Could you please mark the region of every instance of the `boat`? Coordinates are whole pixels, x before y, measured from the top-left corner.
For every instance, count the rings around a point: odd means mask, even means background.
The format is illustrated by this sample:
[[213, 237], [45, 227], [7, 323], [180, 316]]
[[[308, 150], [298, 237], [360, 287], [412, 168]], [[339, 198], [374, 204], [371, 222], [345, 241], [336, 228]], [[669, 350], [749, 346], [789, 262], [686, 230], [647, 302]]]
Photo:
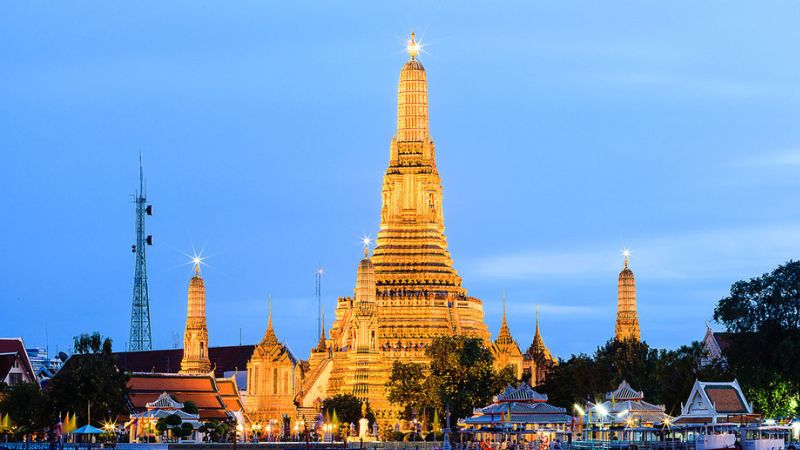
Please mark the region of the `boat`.
[[792, 432], [792, 428], [788, 426], [781, 426], [775, 425], [763, 426], [751, 426], [740, 429], [740, 442], [743, 450], [784, 450], [786, 447], [786, 443], [790, 440]]

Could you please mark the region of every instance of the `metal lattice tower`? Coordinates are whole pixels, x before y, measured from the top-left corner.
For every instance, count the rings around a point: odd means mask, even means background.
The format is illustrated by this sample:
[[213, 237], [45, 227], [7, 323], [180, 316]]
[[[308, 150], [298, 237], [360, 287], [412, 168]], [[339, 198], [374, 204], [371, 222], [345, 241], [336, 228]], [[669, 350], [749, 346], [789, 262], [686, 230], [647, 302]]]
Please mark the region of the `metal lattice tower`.
[[135, 255], [135, 269], [133, 293], [130, 328], [129, 351], [152, 350], [152, 345], [150, 315], [149, 292], [147, 279], [145, 246], [152, 245], [152, 235], [145, 235], [145, 217], [152, 215], [152, 205], [147, 205], [142, 166], [140, 154], [140, 184], [139, 189], [133, 199], [136, 206], [136, 244], [132, 246], [132, 251]]

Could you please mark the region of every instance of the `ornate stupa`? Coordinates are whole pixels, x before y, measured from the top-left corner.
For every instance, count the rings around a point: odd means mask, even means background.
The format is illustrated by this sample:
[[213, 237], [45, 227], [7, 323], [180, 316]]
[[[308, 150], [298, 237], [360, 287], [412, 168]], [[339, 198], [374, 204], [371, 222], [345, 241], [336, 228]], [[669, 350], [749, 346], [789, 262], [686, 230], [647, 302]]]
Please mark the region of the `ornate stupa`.
[[200, 258], [194, 258], [194, 275], [190, 281], [188, 291], [188, 306], [184, 340], [183, 357], [181, 363], [180, 373], [187, 374], [208, 374], [211, 370], [211, 365], [208, 355], [208, 333], [206, 319], [206, 306], [204, 281], [200, 274]]
[[640, 332], [636, 302], [636, 290], [634, 274], [629, 267], [629, 260], [630, 252], [626, 249], [623, 254], [624, 256], [624, 266], [619, 275], [618, 284], [618, 304], [615, 335], [615, 339], [619, 341], [630, 340], [640, 340]]
[[[378, 417], [388, 421], [397, 411], [385, 398], [385, 386], [393, 361], [425, 361], [425, 347], [437, 336], [460, 334], [479, 337], [490, 344], [481, 301], [468, 296], [453, 265], [445, 237], [441, 179], [436, 165], [435, 150], [429, 131], [426, 71], [418, 59], [420, 47], [413, 34], [408, 43], [409, 59], [401, 69], [398, 96], [397, 131], [390, 144], [389, 163], [383, 179], [380, 227], [374, 252], [370, 257], [367, 244], [357, 271], [355, 296], [338, 299], [335, 321], [330, 330], [333, 363], [326, 394], [352, 393], [369, 402]], [[325, 373], [311, 364], [311, 379], [315, 372]], [[313, 391], [313, 381], [309, 381], [306, 391]]]
[[[317, 418], [322, 400], [337, 394], [348, 393], [368, 402], [381, 426], [395, 425], [400, 408], [387, 402], [385, 390], [393, 362], [427, 362], [424, 349], [438, 336], [466, 335], [482, 339], [506, 365], [515, 364], [524, 371], [537, 367], [527, 355], [520, 355], [519, 348], [512, 338], [505, 317], [497, 340], [492, 342], [485, 322], [482, 303], [479, 299], [468, 296], [447, 249], [442, 204], [442, 185], [436, 162], [435, 148], [429, 132], [427, 86], [426, 72], [419, 59], [420, 46], [413, 33], [408, 43], [409, 59], [401, 69], [398, 93], [397, 131], [390, 144], [389, 161], [383, 180], [380, 225], [374, 252], [370, 254], [370, 240], [365, 238], [363, 255], [356, 268], [354, 294], [338, 298], [334, 318], [327, 337], [323, 324], [317, 344], [311, 351], [307, 360], [294, 363], [294, 388], [296, 409], [285, 409], [283, 413], [301, 416], [308, 424]], [[284, 367], [288, 363], [265, 359], [263, 367], [267, 370]], [[257, 349], [252, 360], [262, 351]]]

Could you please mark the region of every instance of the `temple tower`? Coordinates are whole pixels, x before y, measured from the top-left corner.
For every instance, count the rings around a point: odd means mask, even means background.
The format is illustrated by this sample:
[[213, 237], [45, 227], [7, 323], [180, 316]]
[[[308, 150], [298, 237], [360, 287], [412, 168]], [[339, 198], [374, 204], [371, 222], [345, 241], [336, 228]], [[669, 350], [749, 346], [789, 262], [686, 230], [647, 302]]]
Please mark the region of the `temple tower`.
[[539, 318], [539, 308], [536, 304], [535, 334], [531, 344], [525, 354], [526, 370], [531, 376], [531, 385], [539, 385], [545, 380], [548, 370], [552, 367], [558, 364], [558, 360], [553, 356], [543, 340], [540, 329]]
[[195, 274], [190, 281], [188, 291], [188, 305], [186, 325], [184, 337], [184, 346], [180, 372], [184, 374], [208, 374], [211, 370], [211, 365], [208, 355], [208, 333], [206, 319], [206, 305], [204, 281], [200, 274], [200, 263], [199, 258], [195, 258]]
[[501, 326], [497, 337], [492, 344], [490, 349], [494, 357], [494, 368], [498, 371], [503, 369], [508, 366], [512, 366], [516, 377], [521, 380], [523, 373], [523, 355], [517, 343], [512, 336], [507, 322], [506, 309], [506, 299], [504, 294], [503, 299], [503, 313]]
[[[390, 143], [388, 166], [383, 177], [380, 226], [373, 254], [367, 248], [358, 265], [354, 295], [337, 299], [335, 319], [331, 326], [327, 353], [323, 353], [323, 343], [310, 356], [317, 364], [311, 363], [302, 405], [310, 405], [321, 390], [313, 386], [326, 384], [325, 396], [347, 393], [368, 401], [382, 426], [396, 423], [400, 410], [386, 400], [385, 389], [393, 362], [427, 362], [425, 350], [434, 338], [441, 336], [464, 335], [482, 338], [489, 347], [490, 334], [485, 323], [482, 302], [467, 295], [447, 248], [442, 205], [442, 185], [436, 162], [434, 144], [430, 137], [426, 70], [418, 59], [420, 47], [413, 34], [408, 42], [409, 60], [403, 65], [399, 76], [396, 132]], [[320, 357], [330, 355], [329, 361]]]
[[287, 347], [279, 341], [273, 327], [272, 314], [272, 303], [270, 297], [267, 329], [261, 342], [257, 345], [251, 358], [247, 365], [248, 377], [248, 393], [245, 408], [250, 418], [255, 422], [263, 422], [273, 419], [280, 419], [284, 413], [293, 417], [297, 414], [294, 403], [295, 389], [295, 370], [298, 361]]
[[623, 254], [624, 256], [624, 266], [619, 275], [618, 282], [618, 300], [615, 339], [619, 341], [630, 340], [640, 340], [640, 332], [636, 302], [636, 291], [634, 275], [629, 266], [629, 258], [630, 252], [626, 249]]

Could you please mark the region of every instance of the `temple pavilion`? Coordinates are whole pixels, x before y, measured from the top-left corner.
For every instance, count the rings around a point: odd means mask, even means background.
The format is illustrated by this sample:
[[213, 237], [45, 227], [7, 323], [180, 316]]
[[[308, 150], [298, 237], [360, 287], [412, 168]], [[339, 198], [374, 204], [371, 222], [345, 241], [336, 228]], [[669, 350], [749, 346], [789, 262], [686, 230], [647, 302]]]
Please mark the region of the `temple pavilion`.
[[509, 386], [500, 394], [496, 396], [492, 404], [484, 407], [475, 409], [472, 416], [458, 422], [464, 427], [465, 431], [474, 433], [478, 439], [482, 440], [489, 436], [502, 433], [514, 435], [529, 434], [548, 435], [552, 440], [557, 432], [568, 431], [573, 419], [566, 412], [565, 408], [557, 407], [547, 403], [547, 395], [536, 392], [526, 383], [522, 382], [516, 386]]
[[669, 423], [671, 417], [665, 413], [665, 405], [655, 405], [644, 401], [644, 392], [635, 390], [628, 382], [623, 380], [621, 384], [614, 390], [606, 394], [604, 402], [595, 404], [589, 401], [584, 419], [584, 423], [590, 427], [596, 426], [612, 428], [617, 426], [634, 427], [651, 426], [655, 424]]

